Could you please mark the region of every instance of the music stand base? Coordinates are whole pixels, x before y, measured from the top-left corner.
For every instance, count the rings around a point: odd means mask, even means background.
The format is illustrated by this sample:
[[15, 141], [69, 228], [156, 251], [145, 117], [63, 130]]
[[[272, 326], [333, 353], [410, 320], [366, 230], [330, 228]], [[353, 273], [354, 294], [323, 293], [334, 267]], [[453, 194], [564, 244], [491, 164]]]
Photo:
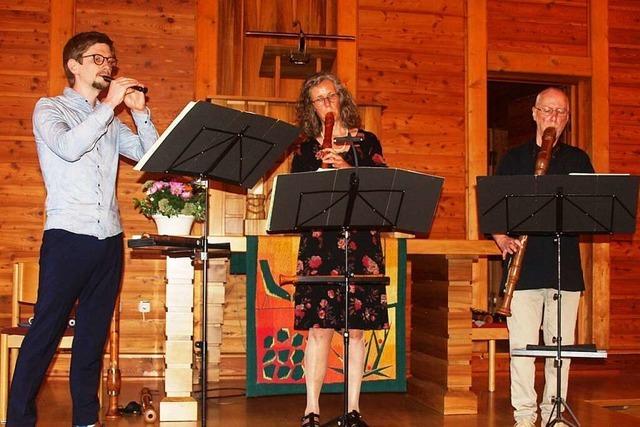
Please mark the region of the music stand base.
[[[575, 415], [566, 401], [562, 397], [558, 398], [553, 398], [554, 403], [549, 419], [545, 425], [545, 427], [552, 427], [558, 425], [560, 422], [569, 427], [579, 427], [581, 426]], [[563, 406], [570, 415], [570, 419], [563, 416], [561, 409]], [[554, 412], [556, 416], [552, 419]]]
[[361, 427], [365, 427], [368, 425], [360, 421], [356, 421], [350, 424], [348, 423], [348, 419], [345, 415], [341, 415], [332, 419], [325, 423], [321, 424], [321, 427], [357, 427], [355, 426]]

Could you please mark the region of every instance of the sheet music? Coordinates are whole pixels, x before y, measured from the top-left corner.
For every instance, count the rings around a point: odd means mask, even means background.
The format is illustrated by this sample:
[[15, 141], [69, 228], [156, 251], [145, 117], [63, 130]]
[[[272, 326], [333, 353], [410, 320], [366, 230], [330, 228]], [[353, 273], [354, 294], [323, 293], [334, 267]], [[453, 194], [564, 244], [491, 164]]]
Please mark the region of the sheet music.
[[575, 176], [628, 176], [631, 174], [627, 173], [581, 173], [573, 172], [575, 173], [571, 173], [568, 175]]
[[134, 170], [140, 171], [145, 164], [148, 160], [153, 154], [161, 145], [164, 140], [182, 120], [188, 113], [197, 103], [196, 101], [190, 101], [172, 122], [169, 126], [158, 139], [154, 144], [145, 154], [140, 160], [134, 167]]

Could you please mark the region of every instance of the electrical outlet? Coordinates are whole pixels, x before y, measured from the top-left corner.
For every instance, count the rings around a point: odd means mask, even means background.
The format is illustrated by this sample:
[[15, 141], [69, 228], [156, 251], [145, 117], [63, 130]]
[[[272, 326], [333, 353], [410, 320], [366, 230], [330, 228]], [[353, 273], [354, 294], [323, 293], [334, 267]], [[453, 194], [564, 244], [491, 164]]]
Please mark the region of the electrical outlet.
[[138, 304], [138, 311], [141, 313], [149, 313], [151, 310], [151, 305], [150, 301], [146, 300], [140, 300]]

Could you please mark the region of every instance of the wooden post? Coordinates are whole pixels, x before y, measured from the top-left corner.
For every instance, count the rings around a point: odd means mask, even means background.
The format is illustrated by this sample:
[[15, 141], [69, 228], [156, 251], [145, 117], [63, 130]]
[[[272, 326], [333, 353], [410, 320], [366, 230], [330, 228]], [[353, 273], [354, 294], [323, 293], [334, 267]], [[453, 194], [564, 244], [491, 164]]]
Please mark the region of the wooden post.
[[[592, 151], [591, 155], [595, 170], [602, 173], [608, 172], [610, 167], [609, 156], [609, 71], [608, 48], [608, 0], [590, 0], [590, 47], [592, 66], [592, 94], [591, 98], [592, 124]], [[593, 338], [596, 345], [600, 348], [608, 348], [610, 332], [610, 314], [609, 310], [610, 296], [610, 255], [609, 238], [605, 236], [594, 237], [592, 278], [593, 288], [593, 312]]]
[[[466, 89], [466, 111], [467, 117], [466, 140], [467, 154], [466, 158], [467, 176], [466, 203], [466, 238], [472, 240], [480, 239], [477, 217], [476, 177], [487, 175], [487, 34], [487, 7], [486, 0], [479, 0], [467, 2], [467, 26]], [[487, 309], [488, 281], [488, 263], [486, 257], [473, 264], [472, 281], [473, 285], [473, 306], [480, 309]]]

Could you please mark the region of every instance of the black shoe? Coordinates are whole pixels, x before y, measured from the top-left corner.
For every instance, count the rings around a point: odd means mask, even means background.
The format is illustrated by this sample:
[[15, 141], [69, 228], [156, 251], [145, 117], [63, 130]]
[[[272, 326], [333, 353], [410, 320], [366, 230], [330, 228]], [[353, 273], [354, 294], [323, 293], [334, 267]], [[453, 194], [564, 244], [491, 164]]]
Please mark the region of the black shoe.
[[369, 427], [367, 423], [362, 419], [362, 417], [358, 411], [354, 410], [353, 410], [347, 414], [347, 427]]
[[311, 412], [301, 418], [301, 427], [320, 427], [319, 415], [315, 413]]

